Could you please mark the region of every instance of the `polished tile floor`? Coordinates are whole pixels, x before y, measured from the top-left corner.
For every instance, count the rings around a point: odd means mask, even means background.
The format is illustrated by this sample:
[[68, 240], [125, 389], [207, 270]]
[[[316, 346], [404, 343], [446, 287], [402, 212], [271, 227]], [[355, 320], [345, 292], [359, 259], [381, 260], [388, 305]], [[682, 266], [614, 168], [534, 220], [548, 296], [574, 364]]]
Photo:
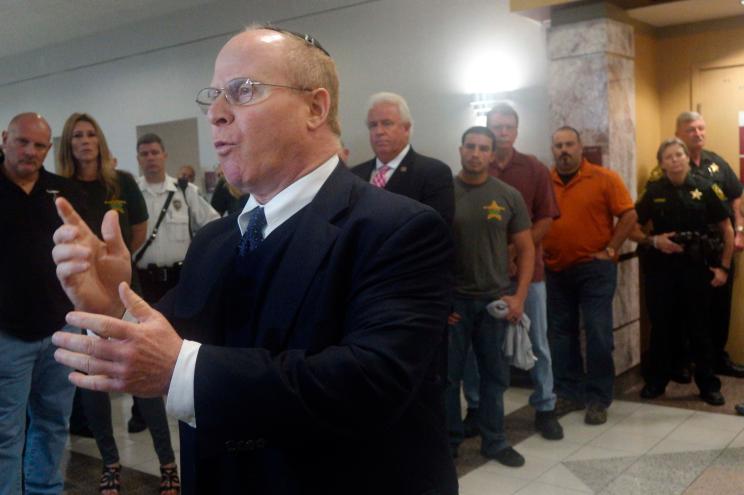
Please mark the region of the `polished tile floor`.
[[[647, 494], [652, 495], [691, 494], [744, 495], [744, 417], [630, 401], [616, 401], [609, 410], [608, 423], [600, 426], [585, 426], [582, 412], [574, 412], [560, 419], [565, 431], [565, 440], [546, 441], [531, 428], [533, 410], [527, 405], [530, 389], [512, 388], [506, 392], [505, 403], [509, 436], [516, 449], [526, 457], [526, 464], [521, 468], [506, 468], [492, 461], [487, 462], [477, 455], [478, 439], [472, 439], [464, 444], [458, 463], [461, 495], [601, 494], [614, 495]], [[132, 398], [118, 395], [112, 398], [112, 405], [116, 437], [124, 470], [122, 481], [127, 493], [157, 493], [158, 463], [148, 432], [128, 434], [125, 429]], [[95, 494], [100, 460], [94, 440], [72, 436], [66, 458], [67, 494]], [[178, 451], [178, 438], [175, 422], [171, 422], [174, 447]]]
[[648, 494], [653, 495], [692, 494], [739, 495], [744, 493], [744, 418], [723, 414], [689, 410], [636, 402], [615, 401], [609, 411], [607, 424], [597, 426], [584, 425], [583, 412], [574, 412], [560, 419], [566, 436], [562, 441], [549, 441], [534, 433], [513, 446], [527, 459], [523, 468], [507, 468], [491, 460], [460, 477], [460, 490], [463, 495], [605, 494], [610, 495]]

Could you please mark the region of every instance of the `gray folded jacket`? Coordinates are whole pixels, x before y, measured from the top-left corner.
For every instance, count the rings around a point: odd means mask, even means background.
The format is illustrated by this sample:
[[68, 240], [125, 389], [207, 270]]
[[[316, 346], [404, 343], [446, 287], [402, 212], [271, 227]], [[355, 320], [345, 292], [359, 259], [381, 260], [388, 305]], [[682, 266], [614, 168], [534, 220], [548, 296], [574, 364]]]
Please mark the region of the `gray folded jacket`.
[[[537, 359], [532, 350], [531, 341], [529, 337], [529, 331], [531, 323], [529, 318], [524, 312], [518, 323], [509, 323], [507, 327], [506, 333], [502, 349], [504, 355], [509, 361], [510, 365], [526, 370], [530, 370], [534, 365]], [[491, 316], [497, 319], [505, 319], [508, 313], [508, 307], [507, 303], [500, 299], [492, 302], [487, 305], [486, 309]]]

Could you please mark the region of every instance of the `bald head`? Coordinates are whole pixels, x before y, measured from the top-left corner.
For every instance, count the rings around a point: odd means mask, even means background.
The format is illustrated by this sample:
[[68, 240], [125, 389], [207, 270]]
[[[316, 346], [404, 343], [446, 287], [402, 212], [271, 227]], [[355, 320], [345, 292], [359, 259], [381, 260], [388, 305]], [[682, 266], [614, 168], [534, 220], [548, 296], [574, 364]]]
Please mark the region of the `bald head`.
[[8, 124], [8, 131], [20, 125], [40, 126], [45, 128], [51, 137], [51, 128], [46, 120], [40, 114], [32, 112], [26, 112], [15, 115]]
[[2, 132], [2, 141], [5, 154], [5, 161], [3, 167], [3, 171], [10, 180], [25, 188], [30, 184], [31, 188], [37, 179], [44, 160], [51, 146], [51, 128], [45, 119], [38, 114], [29, 112], [16, 115], [9, 123], [7, 130]]
[[[338, 82], [333, 61], [324, 51], [307, 39], [284, 31], [260, 27], [249, 29], [228, 41], [216, 57], [211, 89], [226, 88], [204, 106], [211, 125], [213, 140], [226, 180], [241, 191], [251, 193], [260, 203], [265, 203], [281, 190], [318, 167], [337, 152], [339, 145], [338, 126], [335, 116], [338, 98]], [[299, 69], [309, 63], [310, 69]], [[327, 85], [321, 77], [330, 78]]]

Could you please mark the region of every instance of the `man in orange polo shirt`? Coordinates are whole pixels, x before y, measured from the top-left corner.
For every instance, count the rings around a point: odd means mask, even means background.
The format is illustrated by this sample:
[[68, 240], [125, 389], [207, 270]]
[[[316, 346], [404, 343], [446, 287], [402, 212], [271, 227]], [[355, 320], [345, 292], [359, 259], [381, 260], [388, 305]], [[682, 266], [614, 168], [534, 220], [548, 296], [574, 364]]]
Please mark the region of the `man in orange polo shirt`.
[[[578, 131], [570, 127], [561, 127], [552, 135], [552, 149], [555, 160], [551, 178], [561, 216], [555, 220], [543, 241], [546, 273], [548, 327], [556, 392], [559, 398], [556, 410], [562, 412], [587, 408], [585, 419], [586, 424], [601, 424], [606, 422], [607, 410], [613, 399], [614, 366], [612, 357], [613, 341], [613, 325], [612, 302], [617, 280], [616, 254], [635, 224], [637, 217], [630, 194], [617, 173], [593, 164], [582, 158], [583, 149]], [[586, 369], [581, 355], [579, 339], [579, 313], [581, 313], [586, 333]]]

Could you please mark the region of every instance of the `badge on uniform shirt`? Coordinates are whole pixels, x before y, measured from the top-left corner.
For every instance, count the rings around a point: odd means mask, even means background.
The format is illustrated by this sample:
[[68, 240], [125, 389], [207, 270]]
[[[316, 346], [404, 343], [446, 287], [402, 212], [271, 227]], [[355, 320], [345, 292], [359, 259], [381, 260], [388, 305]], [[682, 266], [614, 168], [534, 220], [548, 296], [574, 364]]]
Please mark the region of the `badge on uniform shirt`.
[[719, 167], [717, 164], [713, 163], [708, 168], [708, 169], [711, 174], [715, 173], [719, 171]]
[[501, 206], [494, 200], [490, 203], [482, 208], [487, 211], [487, 219], [490, 220], [495, 219], [501, 221], [502, 219], [501, 212], [506, 210], [506, 208]]
[[724, 193], [718, 185], [714, 183], [711, 188], [719, 199], [722, 201], [724, 201], [727, 199]]
[[696, 188], [690, 192], [692, 199], [696, 200], [700, 200], [702, 197], [702, 193], [700, 190]]
[[174, 207], [177, 211], [181, 209], [182, 205], [182, 203], [180, 199], [174, 199], [172, 202], [172, 203]]
[[104, 201], [104, 204], [108, 205], [112, 210], [116, 210], [118, 213], [123, 214], [125, 213], [124, 205], [126, 204], [126, 201], [118, 199], [111, 199], [113, 200]]

